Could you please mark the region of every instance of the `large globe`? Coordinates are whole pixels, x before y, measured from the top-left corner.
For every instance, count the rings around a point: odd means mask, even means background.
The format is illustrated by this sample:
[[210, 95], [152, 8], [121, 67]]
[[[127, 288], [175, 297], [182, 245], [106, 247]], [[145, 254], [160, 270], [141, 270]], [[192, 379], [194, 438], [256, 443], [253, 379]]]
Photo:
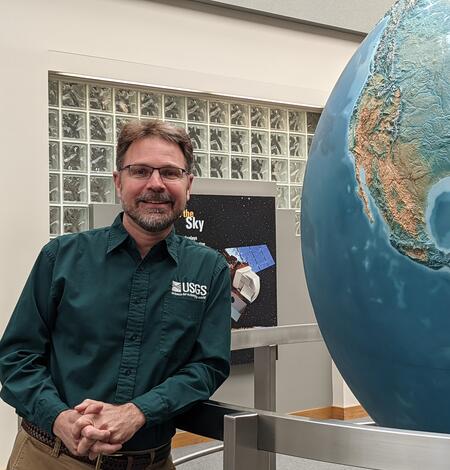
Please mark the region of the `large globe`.
[[344, 71], [330, 97], [317, 128], [305, 177], [302, 204], [302, 250], [309, 291], [320, 328], [332, 356], [344, 378], [363, 406], [378, 424], [384, 426], [450, 433], [450, 48], [450, 0], [399, 0], [364, 41]]

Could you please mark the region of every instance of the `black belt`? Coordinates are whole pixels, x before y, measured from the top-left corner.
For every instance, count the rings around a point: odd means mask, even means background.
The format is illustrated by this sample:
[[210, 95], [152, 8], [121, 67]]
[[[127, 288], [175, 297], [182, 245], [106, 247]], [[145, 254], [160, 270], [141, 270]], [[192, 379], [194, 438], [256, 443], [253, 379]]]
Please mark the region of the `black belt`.
[[160, 447], [153, 449], [144, 451], [128, 452], [123, 452], [110, 455], [105, 455], [101, 454], [97, 459], [92, 461], [88, 457], [78, 456], [71, 453], [58, 437], [57, 438], [29, 422], [24, 419], [22, 421], [22, 427], [27, 434], [44, 444], [53, 449], [53, 454], [56, 456], [62, 453], [70, 457], [93, 467], [97, 470], [145, 470], [149, 465], [158, 463], [168, 458], [171, 451], [171, 444], [170, 442]]

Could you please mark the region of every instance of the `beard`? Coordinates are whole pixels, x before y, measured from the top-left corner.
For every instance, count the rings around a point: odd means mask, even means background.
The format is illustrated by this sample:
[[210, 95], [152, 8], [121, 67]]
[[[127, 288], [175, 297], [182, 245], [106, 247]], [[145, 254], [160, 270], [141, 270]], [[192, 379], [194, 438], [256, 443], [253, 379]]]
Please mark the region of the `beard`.
[[[146, 231], [153, 233], [165, 230], [171, 226], [182, 215], [183, 209], [174, 210], [173, 205], [173, 201], [168, 194], [149, 192], [135, 199], [133, 204], [122, 201], [122, 207], [125, 213], [140, 227]], [[150, 202], [171, 203], [166, 207], [171, 209], [170, 210], [158, 208], [140, 208], [139, 205], [142, 202]]]

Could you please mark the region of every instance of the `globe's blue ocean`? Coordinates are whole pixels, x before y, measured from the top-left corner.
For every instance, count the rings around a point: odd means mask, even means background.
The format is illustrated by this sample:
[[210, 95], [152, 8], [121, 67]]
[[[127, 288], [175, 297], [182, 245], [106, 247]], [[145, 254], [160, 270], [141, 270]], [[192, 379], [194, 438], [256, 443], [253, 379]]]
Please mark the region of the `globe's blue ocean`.
[[[355, 170], [355, 157], [349, 149], [349, 128], [353, 110], [372, 70], [373, 58], [389, 19], [388, 15], [376, 27], [359, 48], [341, 76], [326, 106], [315, 134], [305, 177], [302, 200], [302, 250], [308, 287], [318, 322], [329, 350], [344, 378], [363, 406], [377, 423], [384, 426], [450, 433], [450, 408], [447, 403], [450, 392], [450, 271], [448, 267], [432, 268], [405, 255], [394, 247], [390, 238], [392, 230], [365, 184], [364, 174], [361, 175], [373, 221], [369, 217], [359, 190]], [[429, 235], [443, 251], [450, 252], [450, 180], [443, 179], [443, 184], [429, 190], [426, 214], [426, 227]], [[438, 151], [442, 158], [450, 159], [450, 153], [440, 140]], [[414, 120], [414, 102], [401, 109]], [[423, 145], [427, 152], [433, 152], [432, 140], [424, 138]], [[428, 91], [449, 97], [450, 89]], [[421, 11], [413, 20], [420, 23]], [[442, 2], [449, 16], [448, 2]], [[414, 130], [401, 128], [406, 135]], [[436, 125], [435, 121], [428, 119], [429, 125]], [[424, 54], [429, 52], [424, 45]]]

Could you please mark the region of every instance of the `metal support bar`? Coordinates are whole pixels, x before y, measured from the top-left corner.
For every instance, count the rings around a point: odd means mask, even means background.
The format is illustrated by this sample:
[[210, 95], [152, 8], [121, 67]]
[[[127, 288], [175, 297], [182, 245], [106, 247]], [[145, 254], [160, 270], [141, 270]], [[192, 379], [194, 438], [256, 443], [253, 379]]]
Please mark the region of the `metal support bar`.
[[259, 327], [244, 329], [233, 330], [231, 336], [231, 350], [236, 350], [274, 345], [289, 344], [323, 341], [320, 331], [316, 322], [308, 324], [303, 324], [289, 325], [270, 327]]
[[[259, 347], [254, 349], [254, 408], [270, 411], [276, 411], [276, 371], [277, 345]], [[276, 455], [272, 453], [262, 452], [261, 453], [259, 470], [276, 470]]]
[[255, 413], [241, 413], [237, 414], [224, 416], [224, 442], [223, 465], [223, 470], [243, 470], [256, 469], [260, 468], [258, 462], [257, 437], [258, 415]]
[[[353, 424], [344, 422], [315, 420], [215, 402], [207, 402], [199, 405], [188, 414], [180, 428], [220, 440], [225, 438], [221, 435], [223, 419], [227, 415], [239, 412], [246, 416], [257, 414], [257, 422], [249, 426], [257, 439], [257, 450], [328, 462], [343, 465], [381, 470], [421, 470], [428, 468], [435, 470], [447, 470], [450, 459], [450, 435], [434, 433], [385, 428], [375, 426]], [[247, 446], [253, 447], [253, 441], [248, 442], [248, 434], [237, 429], [237, 440], [242, 434], [247, 440]], [[242, 467], [224, 467], [224, 470], [241, 470]], [[248, 466], [245, 470], [252, 470], [260, 466]], [[258, 463], [261, 461], [261, 452], [257, 452]], [[233, 457], [233, 452], [227, 458]]]
[[255, 408], [270, 411], [275, 411], [276, 407], [276, 370], [277, 346], [273, 345], [271, 346], [259, 347], [254, 349], [254, 404]]
[[174, 466], [177, 467], [180, 465], [205, 456], [215, 453], [223, 451], [224, 447], [222, 443], [219, 445], [215, 446], [199, 451], [186, 455], [177, 459], [173, 461]]
[[436, 470], [447, 470], [450, 459], [450, 435], [353, 424], [334, 421], [330, 422], [290, 416], [284, 416], [262, 411], [258, 413], [258, 449], [309, 459], [323, 461], [343, 465], [367, 468], [378, 470], [422, 470], [427, 467]]

